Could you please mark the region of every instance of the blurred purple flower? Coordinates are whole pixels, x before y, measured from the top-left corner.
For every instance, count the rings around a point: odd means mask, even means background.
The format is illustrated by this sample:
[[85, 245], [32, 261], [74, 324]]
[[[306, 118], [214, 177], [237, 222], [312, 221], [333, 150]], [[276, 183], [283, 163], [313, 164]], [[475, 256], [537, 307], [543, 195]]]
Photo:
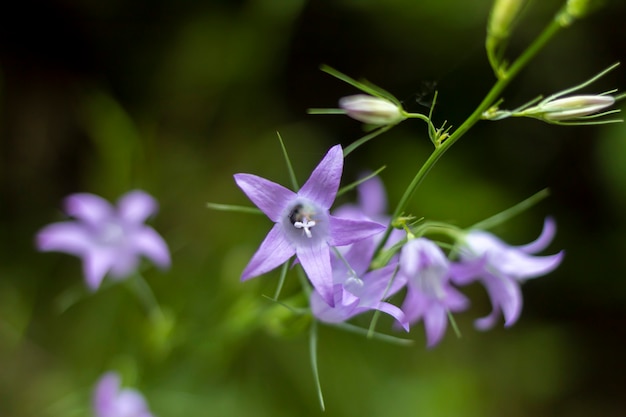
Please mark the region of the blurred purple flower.
[[93, 399], [93, 406], [96, 417], [153, 417], [149, 410], [146, 402], [142, 395], [137, 391], [133, 389], [120, 389], [120, 378], [118, 374], [114, 372], [108, 372], [101, 377], [95, 389]]
[[119, 199], [116, 209], [108, 201], [96, 195], [87, 193], [72, 194], [66, 198], [64, 203], [66, 213], [78, 220], [50, 224], [39, 231], [36, 237], [37, 248], [42, 251], [55, 251], [68, 253], [82, 258], [85, 280], [91, 290], [97, 290], [107, 272], [115, 278], [125, 278], [137, 269], [140, 256], [145, 256], [162, 268], [170, 265], [170, 256], [166, 243], [154, 229], [144, 224], [145, 220], [157, 210], [157, 203], [153, 197], [142, 191], [136, 190], [127, 193]]
[[407, 281], [407, 294], [401, 308], [404, 312], [409, 322], [413, 323], [423, 319], [425, 328], [428, 347], [433, 347], [441, 340], [446, 330], [448, 319], [448, 312], [458, 312], [466, 309], [469, 305], [468, 299], [450, 284], [450, 279], [453, 273], [453, 267], [439, 246], [426, 238], [416, 238], [408, 241], [401, 250], [399, 275]]
[[505, 320], [505, 328], [513, 325], [518, 319], [521, 312], [523, 302], [520, 284], [526, 280], [544, 275], [555, 269], [561, 262], [564, 255], [563, 251], [551, 256], [531, 256], [547, 247], [554, 237], [556, 230], [555, 222], [550, 218], [546, 218], [542, 234], [534, 241], [524, 246], [510, 246], [491, 234], [481, 230], [472, 230], [466, 236], [460, 251], [460, 255], [462, 262], [453, 277], [454, 284], [465, 285], [478, 280], [485, 286], [491, 300], [493, 309], [489, 315], [475, 321], [475, 327], [481, 330], [485, 330], [494, 326], [501, 312]]
[[382, 300], [395, 294], [403, 287], [404, 281], [395, 275], [397, 263], [392, 263], [382, 268], [368, 272], [369, 265], [376, 245], [370, 238], [353, 244], [342, 260], [335, 256], [332, 260], [334, 301], [334, 308], [328, 305], [317, 292], [312, 292], [310, 303], [312, 312], [319, 320], [329, 323], [341, 323], [359, 314], [372, 310], [379, 310], [394, 317], [403, 328], [408, 331], [408, 322], [403, 312], [397, 307]]
[[343, 155], [341, 146], [337, 145], [331, 148], [307, 181], [297, 193], [266, 179], [250, 174], [236, 174], [234, 177], [237, 184], [256, 206], [272, 220], [275, 224], [242, 273], [242, 281], [258, 276], [271, 270], [282, 264], [295, 254], [315, 289], [329, 305], [334, 306], [334, 294], [330, 254], [330, 246], [344, 246], [382, 231], [384, 227], [376, 223], [359, 219], [348, 219], [331, 216], [329, 210], [337, 194], [343, 168]]

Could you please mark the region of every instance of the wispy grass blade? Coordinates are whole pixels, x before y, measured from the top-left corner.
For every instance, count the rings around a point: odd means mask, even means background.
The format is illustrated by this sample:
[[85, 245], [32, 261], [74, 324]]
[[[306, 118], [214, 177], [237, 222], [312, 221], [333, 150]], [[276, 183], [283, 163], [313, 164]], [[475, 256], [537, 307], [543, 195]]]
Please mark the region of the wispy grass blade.
[[314, 379], [317, 391], [321, 409], [323, 411], [325, 411], [325, 405], [319, 375], [318, 365], [317, 358], [317, 321], [312, 321], [310, 329], [310, 338], [309, 342], [310, 352], [310, 357], [313, 374]]
[[549, 189], [546, 188], [515, 205], [497, 214], [479, 222], [471, 226], [469, 229], [477, 229], [486, 230], [492, 228], [505, 222], [527, 210], [549, 196]]
[[372, 173], [350, 184], [343, 187], [338, 191], [337, 196], [338, 197], [354, 189], [364, 182], [376, 176], [386, 168], [386, 166], [382, 166], [382, 167], [378, 169]]
[[299, 187], [297, 179], [292, 165], [282, 138], [279, 132], [277, 132], [277, 134], [283, 153], [287, 166], [292, 184], [293, 188], [295, 191], [299, 190]]
[[232, 205], [215, 203], [207, 202], [206, 204], [207, 208], [220, 211], [225, 211], [245, 213], [252, 214], [263, 214], [262, 211], [257, 208], [244, 206]]

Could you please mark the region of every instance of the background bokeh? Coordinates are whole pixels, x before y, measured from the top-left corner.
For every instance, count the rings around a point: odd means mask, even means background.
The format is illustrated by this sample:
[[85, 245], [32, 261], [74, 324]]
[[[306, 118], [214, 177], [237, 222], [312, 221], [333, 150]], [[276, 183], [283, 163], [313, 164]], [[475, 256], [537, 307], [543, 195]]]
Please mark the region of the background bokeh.
[[[319, 337], [319, 368], [328, 410], [319, 409], [310, 367], [306, 321], [261, 297], [274, 292], [277, 272], [242, 284], [239, 274], [271, 225], [260, 216], [209, 211], [204, 203], [250, 204], [231, 179], [235, 172], [251, 172], [288, 185], [288, 177], [275, 132], [281, 132], [301, 182], [333, 143], [348, 144], [362, 135], [360, 124], [345, 117], [306, 115], [307, 107], [334, 107], [338, 98], [356, 91], [318, 70], [323, 62], [355, 77], [364, 77], [402, 98], [408, 110], [424, 112], [434, 86], [440, 92], [434, 120], [458, 126], [494, 82], [482, 48], [490, 1], [436, 0], [186, 0], [175, 2], [160, 0], [23, 0], [2, 8], [0, 26], [0, 417], [89, 417], [91, 389], [105, 370], [118, 369], [127, 384], [141, 389], [157, 416], [423, 416], [427, 417], [626, 416], [624, 351], [626, 315], [626, 127], [622, 124], [593, 127], [558, 127], [528, 119], [478, 123], [438, 164], [410, 204], [413, 215], [467, 226], [513, 205], [546, 186], [552, 197], [495, 231], [510, 243], [525, 243], [539, 234], [544, 215], [555, 216], [560, 230], [548, 253], [566, 249], [565, 262], [555, 273], [524, 285], [525, 303], [522, 319], [512, 328], [480, 333], [472, 329], [472, 320], [490, 310], [484, 290], [470, 286], [473, 308], [457, 318], [463, 337], [459, 340], [450, 332], [438, 348], [427, 350], [420, 324], [411, 333], [415, 346], [397, 347], [321, 326]], [[151, 224], [164, 236], [173, 253], [173, 267], [166, 273], [147, 267], [143, 273], [165, 312], [163, 317], [150, 317], [127, 285], [109, 285], [92, 295], [85, 290], [79, 260], [65, 254], [36, 252], [32, 237], [45, 224], [62, 219], [61, 201], [67, 194], [87, 190], [113, 200], [133, 187], [145, 189], [160, 201], [160, 212]], [[561, 32], [505, 92], [505, 103], [511, 107], [579, 83], [616, 61], [626, 61], [626, 2], [613, 0], [586, 19]], [[423, 124], [406, 122], [348, 157], [343, 182], [355, 179], [362, 170], [388, 166], [382, 175], [393, 205], [431, 149]], [[511, 58], [535, 37], [562, 2], [531, 1], [509, 45]], [[599, 81], [589, 92], [626, 88], [623, 66]]]

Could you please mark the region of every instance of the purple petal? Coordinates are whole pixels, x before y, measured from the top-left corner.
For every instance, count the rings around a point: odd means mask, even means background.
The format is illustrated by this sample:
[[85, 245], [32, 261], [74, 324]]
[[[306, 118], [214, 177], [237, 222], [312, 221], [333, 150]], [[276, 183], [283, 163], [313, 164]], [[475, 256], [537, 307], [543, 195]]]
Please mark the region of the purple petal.
[[141, 417], [150, 416], [147, 404], [143, 396], [137, 391], [133, 389], [124, 389], [119, 394], [117, 400], [117, 415], [112, 417]]
[[88, 193], [78, 193], [68, 196], [65, 200], [65, 209], [68, 215], [72, 216], [85, 222], [92, 225], [96, 225], [114, 216], [114, 209], [108, 201], [99, 196]]
[[258, 176], [250, 174], [235, 174], [234, 177], [236, 183], [256, 206], [274, 222], [278, 222], [281, 218], [286, 207], [296, 198], [296, 194], [292, 191], [278, 184]]
[[340, 145], [335, 145], [330, 149], [326, 155], [314, 170], [309, 178], [297, 194], [311, 200], [318, 204], [323, 208], [328, 210], [334, 202], [340, 183], [343, 167], [343, 152]]
[[[376, 244], [373, 239], [364, 239], [353, 244], [349, 248], [347, 252], [345, 253], [344, 258], [355, 272], [359, 275], [365, 274], [369, 268], [375, 250]], [[343, 260], [339, 263], [343, 264]]]
[[497, 269], [506, 275], [519, 280], [534, 278], [547, 274], [559, 266], [562, 260], [564, 255], [563, 251], [551, 256], [536, 256], [528, 255], [515, 249], [507, 251], [506, 255], [497, 260], [497, 263], [490, 260], [492, 267]]
[[424, 312], [425, 307], [428, 302], [428, 298], [415, 289], [411, 286], [408, 285], [404, 301], [403, 302], [401, 308], [410, 323], [416, 323], [421, 319]]
[[[114, 261], [112, 261], [108, 271], [113, 278], [121, 279], [126, 278], [137, 270], [139, 263], [139, 255], [131, 248], [116, 248], [114, 256]], [[99, 250], [104, 253], [104, 248]]]
[[266, 273], [282, 264], [295, 254], [295, 250], [292, 244], [286, 239], [280, 223], [276, 223], [272, 228], [242, 273], [242, 280], [246, 280], [260, 275]]
[[517, 249], [527, 253], [531, 254], [539, 252], [543, 250], [550, 244], [554, 237], [556, 232], [556, 224], [554, 220], [550, 217], [546, 217], [542, 231], [539, 237], [534, 241], [525, 245], [519, 246], [518, 245]]
[[36, 238], [36, 246], [41, 251], [55, 251], [69, 253], [75, 255], [80, 256], [92, 247], [93, 236], [83, 224], [73, 222], [62, 222], [50, 224], [38, 232]]
[[359, 205], [367, 216], [373, 219], [386, 213], [387, 207], [387, 198], [383, 184], [381, 180], [377, 175], [360, 184], [357, 189], [358, 195], [358, 203]]
[[135, 190], [127, 193], [118, 200], [118, 209], [119, 217], [128, 223], [133, 224], [141, 223], [145, 222], [147, 218], [157, 212], [158, 205], [155, 199], [145, 192], [139, 190]]
[[436, 302], [431, 302], [424, 315], [424, 324], [426, 332], [427, 342], [427, 347], [431, 348], [440, 342], [444, 335], [447, 327], [447, 313], [445, 308], [440, 304]]
[[316, 290], [311, 295], [310, 302], [311, 310], [314, 316], [323, 322], [332, 323], [339, 323], [344, 322], [356, 315], [355, 308], [359, 302], [359, 298], [344, 289], [342, 285], [335, 285], [333, 289], [333, 295], [335, 303], [334, 307], [331, 307], [321, 296]]
[[[521, 313], [523, 303], [522, 298], [521, 289], [519, 285], [514, 279], [502, 278], [491, 275], [487, 275], [482, 281], [486, 288], [492, 303], [494, 310], [499, 310], [503, 313], [505, 321], [505, 327], [510, 327], [517, 321]], [[481, 330], [485, 330], [487, 324], [491, 322], [487, 320], [482, 323]]]
[[118, 255], [115, 250], [99, 249], [95, 249], [84, 255], [83, 262], [83, 268], [86, 282], [90, 289], [94, 291], [98, 289], [104, 277], [114, 264], [119, 261]]
[[330, 248], [325, 244], [312, 245], [301, 245], [296, 248], [298, 258], [312, 285], [325, 301], [332, 307], [335, 305], [333, 293], [333, 279], [330, 258]]
[[444, 300], [442, 300], [447, 309], [452, 312], [460, 312], [466, 310], [470, 304], [469, 299], [455, 288], [450, 285], [448, 285], [446, 289], [446, 295]]
[[[408, 332], [409, 330], [409, 323], [404, 313], [401, 309], [396, 306], [386, 302], [379, 302], [377, 305], [369, 307], [368, 309], [375, 309], [383, 312], [395, 318], [399, 325], [401, 325], [404, 330]], [[360, 305], [357, 309], [360, 309]]]
[[479, 330], [484, 331], [488, 330], [494, 327], [500, 317], [501, 311], [499, 306], [494, 306], [491, 313], [481, 318], [475, 320], [474, 327]]
[[[390, 297], [399, 291], [406, 284], [406, 280], [403, 275], [397, 274], [394, 278], [394, 274], [397, 264], [391, 264], [379, 269], [374, 270], [364, 275], [362, 279], [363, 283], [361, 287], [351, 292], [361, 298], [361, 304], [366, 305], [374, 305], [384, 298]], [[390, 282], [392, 278], [394, 282]]]
[[143, 227], [132, 235], [132, 239], [130, 243], [135, 252], [145, 256], [158, 266], [162, 268], [170, 267], [171, 261], [168, 247], [166, 243], [160, 235], [151, 227]]
[[332, 246], [344, 246], [366, 238], [382, 232], [386, 229], [384, 226], [374, 222], [362, 220], [356, 220], [341, 218], [333, 216], [329, 216], [330, 226], [330, 237], [329, 244]]
[[93, 406], [97, 417], [104, 417], [111, 416], [115, 408], [115, 403], [120, 384], [120, 379], [118, 374], [114, 372], [108, 372], [101, 377], [94, 391]]
[[463, 260], [463, 261], [450, 264], [450, 274], [451, 280], [454, 284], [463, 286], [472, 283], [481, 277], [484, 272], [487, 265], [487, 256], [484, 255], [479, 258]]

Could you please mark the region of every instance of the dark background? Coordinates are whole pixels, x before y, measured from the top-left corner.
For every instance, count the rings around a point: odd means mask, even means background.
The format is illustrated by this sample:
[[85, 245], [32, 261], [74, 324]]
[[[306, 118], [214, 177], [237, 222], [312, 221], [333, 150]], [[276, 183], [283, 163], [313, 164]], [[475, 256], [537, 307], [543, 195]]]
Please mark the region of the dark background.
[[[440, 92], [433, 120], [459, 126], [495, 82], [482, 47], [491, 1], [379, 0], [124, 1], [28, 0], [2, 6], [0, 20], [0, 416], [88, 416], [91, 390], [102, 371], [120, 369], [127, 384], [140, 388], [157, 416], [321, 416], [310, 370], [305, 322], [260, 296], [274, 292], [277, 273], [241, 284], [239, 274], [271, 225], [257, 216], [209, 211], [205, 202], [250, 204], [231, 179], [235, 172], [251, 172], [288, 185], [288, 177], [275, 132], [281, 132], [301, 182], [333, 143], [347, 145], [363, 134], [359, 123], [344, 117], [306, 115], [307, 107], [335, 107], [338, 98], [356, 91], [317, 69], [326, 63], [356, 78], [364, 77], [398, 96], [409, 111], [424, 112], [434, 86]], [[469, 226], [549, 186], [552, 197], [495, 231], [513, 245], [528, 242], [539, 234], [544, 215], [554, 215], [560, 228], [548, 254], [565, 248], [565, 261], [555, 273], [524, 285], [525, 303], [522, 319], [512, 328], [478, 333], [471, 321], [489, 311], [488, 300], [481, 288], [468, 288], [474, 307], [456, 318], [464, 336], [459, 340], [450, 332], [438, 348], [426, 350], [421, 324], [413, 327], [414, 347], [402, 348], [321, 327], [319, 365], [329, 416], [623, 416], [626, 411], [623, 347], [625, 336], [626, 129], [623, 124], [575, 127], [551, 126], [533, 119], [478, 123], [437, 165], [409, 205], [413, 215]], [[108, 286], [92, 295], [84, 289], [79, 260], [63, 254], [37, 254], [33, 244], [34, 233], [49, 222], [62, 220], [61, 201], [68, 194], [87, 190], [112, 200], [132, 188], [143, 188], [160, 200], [160, 214], [151, 222], [171, 246], [174, 266], [166, 274], [148, 268], [144, 274], [167, 315], [164, 320], [150, 320], [134, 294], [122, 285]], [[579, 83], [625, 57], [626, 2], [614, 0], [559, 34], [504, 92], [505, 107], [513, 108], [541, 94], [547, 95]], [[387, 185], [391, 208], [432, 149], [422, 122], [409, 120], [346, 158], [344, 183], [350, 183], [362, 170], [388, 166], [381, 176]], [[510, 42], [507, 55], [511, 60], [535, 38], [562, 3], [530, 1]], [[626, 86], [622, 66], [585, 91], [593, 94]]]

